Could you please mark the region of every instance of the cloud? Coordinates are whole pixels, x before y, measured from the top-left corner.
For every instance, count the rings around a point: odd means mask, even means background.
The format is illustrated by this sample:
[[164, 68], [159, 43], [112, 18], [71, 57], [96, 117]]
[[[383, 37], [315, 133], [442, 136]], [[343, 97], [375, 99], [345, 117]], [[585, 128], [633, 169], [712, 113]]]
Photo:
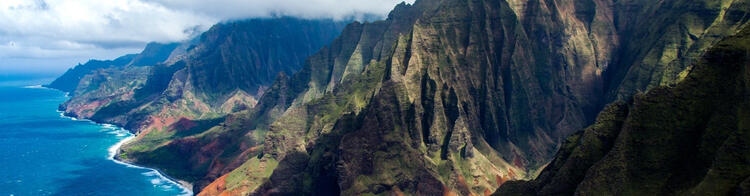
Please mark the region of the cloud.
[[236, 19], [258, 17], [265, 17], [275, 15], [295, 16], [306, 18], [330, 18], [339, 19], [366, 14], [372, 14], [384, 16], [397, 4], [405, 1], [411, 3], [415, 0], [275, 0], [271, 1], [267, 0], [214, 0], [210, 1], [200, 0], [144, 0], [144, 1], [157, 3], [164, 6], [183, 10], [190, 10], [197, 13], [217, 17], [224, 20], [229, 19]]
[[[187, 39], [191, 34], [187, 30], [195, 28], [196, 26], [206, 28], [218, 20], [214, 18], [199, 16], [187, 11], [170, 9], [159, 4], [144, 2], [137, 0], [109, 0], [105, 1], [97, 0], [2, 0], [0, 6], [0, 42], [13, 43], [17, 46], [0, 47], [0, 57], [11, 57], [15, 58], [26, 57], [34, 58], [50, 53], [64, 53], [72, 51], [89, 50], [97, 47], [105, 49], [110, 48], [132, 48], [151, 41], [169, 42]], [[25, 49], [38, 49], [27, 52], [12, 52]]]
[[370, 14], [385, 16], [400, 0], [211, 0], [75, 0], [0, 0], [0, 70], [13, 66], [27, 66], [7, 63], [12, 62], [33, 63], [35, 58], [42, 62], [51, 62], [55, 59], [75, 59], [83, 61], [93, 58], [114, 58], [127, 52], [138, 52], [148, 41], [167, 42], [181, 41], [192, 37], [220, 21], [280, 15], [308, 18], [331, 18], [340, 19], [352, 16]]

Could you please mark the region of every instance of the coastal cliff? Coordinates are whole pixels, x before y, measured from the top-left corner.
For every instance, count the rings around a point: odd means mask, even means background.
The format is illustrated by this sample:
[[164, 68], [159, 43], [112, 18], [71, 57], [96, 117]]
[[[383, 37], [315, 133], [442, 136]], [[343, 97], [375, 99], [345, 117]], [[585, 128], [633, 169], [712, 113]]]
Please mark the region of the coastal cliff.
[[[749, 20], [750, 0], [615, 1], [611, 0], [527, 0], [418, 0], [413, 4], [398, 4], [384, 21], [350, 23], [328, 40], [320, 39], [325, 33], [299, 40], [277, 39], [273, 31], [246, 29], [259, 38], [232, 31], [246, 28], [229, 25], [211, 28], [182, 60], [167, 61], [172, 63], [150, 67], [145, 76], [135, 69], [105, 73], [125, 80], [107, 80], [103, 83], [109, 90], [118, 89], [104, 99], [87, 99], [84, 92], [107, 92], [83, 90], [62, 107], [84, 117], [119, 124], [139, 131], [138, 139], [124, 147], [120, 158], [163, 169], [168, 175], [194, 182], [198, 195], [262, 195], [269, 194], [338, 195], [382, 194], [451, 195], [491, 194], [509, 180], [533, 180], [555, 156], [572, 148], [568, 136], [592, 124], [607, 121], [604, 127], [620, 126], [631, 103], [619, 104], [640, 92], [688, 81], [702, 55], [721, 40], [737, 33]], [[309, 49], [304, 54], [291, 51], [261, 53], [253, 49], [257, 44]], [[295, 68], [277, 67], [274, 63], [299, 58]], [[85, 89], [102, 75], [91, 74], [77, 89]], [[293, 45], [315, 43], [320, 47]]]
[[[72, 98], [59, 106], [67, 116], [89, 119], [96, 122], [114, 124], [133, 131], [138, 137], [124, 145], [117, 158], [125, 161], [156, 168], [175, 178], [195, 182], [205, 175], [205, 168], [198, 173], [184, 172], [185, 168], [175, 166], [182, 163], [150, 161], [138, 156], [176, 137], [181, 137], [193, 131], [216, 125], [228, 113], [252, 108], [278, 74], [290, 74], [300, 69], [307, 57], [339, 34], [346, 22], [323, 19], [319, 20], [307, 20], [288, 17], [282, 18], [242, 20], [217, 24], [198, 38], [177, 44], [150, 44], [139, 54], [127, 55], [112, 61], [93, 61], [74, 67], [48, 86], [69, 92]], [[75, 86], [72, 91], [60, 86]], [[182, 132], [175, 135], [175, 128]]]

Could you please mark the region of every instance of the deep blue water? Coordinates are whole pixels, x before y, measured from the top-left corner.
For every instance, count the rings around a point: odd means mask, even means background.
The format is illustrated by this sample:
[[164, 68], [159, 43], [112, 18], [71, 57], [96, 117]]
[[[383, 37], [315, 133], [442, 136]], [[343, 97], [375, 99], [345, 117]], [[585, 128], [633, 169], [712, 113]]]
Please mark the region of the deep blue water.
[[34, 85], [48, 83], [50, 79], [0, 77], [0, 196], [15, 195], [171, 195], [191, 194], [174, 183], [166, 179], [151, 169], [136, 167], [114, 162], [111, 158], [110, 147], [131, 136], [124, 130], [112, 126], [100, 125], [87, 121], [61, 117], [60, 113], [56, 111], [58, 105], [67, 99], [63, 92], [39, 87]]

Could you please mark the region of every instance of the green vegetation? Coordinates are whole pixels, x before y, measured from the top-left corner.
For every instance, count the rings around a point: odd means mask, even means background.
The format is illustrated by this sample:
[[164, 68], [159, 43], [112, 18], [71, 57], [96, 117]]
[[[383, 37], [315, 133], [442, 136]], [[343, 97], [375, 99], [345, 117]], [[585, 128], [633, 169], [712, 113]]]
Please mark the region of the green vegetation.
[[750, 140], [750, 136], [746, 126], [749, 101], [746, 95], [750, 90], [747, 84], [750, 79], [750, 56], [750, 27], [735, 35], [726, 39], [709, 49], [684, 80], [671, 87], [654, 88], [645, 93], [636, 95], [631, 103], [616, 103], [611, 105], [600, 114], [596, 123], [583, 131], [569, 138], [553, 162], [533, 181], [508, 183], [498, 190], [497, 195], [725, 195], [748, 193], [747, 179], [750, 174], [750, 166], [746, 161], [750, 154], [747, 144]]
[[277, 167], [278, 163], [275, 159], [269, 159], [261, 161], [260, 159], [253, 157], [231, 172], [228, 175], [226, 179], [226, 185], [227, 190], [232, 190], [238, 188], [241, 186], [248, 186], [243, 188], [247, 190], [254, 190], [262, 184], [256, 182], [262, 182], [268, 179], [275, 168]]
[[[390, 194], [425, 195], [465, 195], [490, 193], [506, 181], [536, 179], [530, 182], [510, 182], [498, 193], [537, 194], [652, 194], [683, 193], [732, 189], [742, 175], [722, 175], [742, 170], [741, 163], [725, 153], [743, 151], [743, 140], [731, 131], [746, 127], [743, 98], [741, 70], [706, 68], [728, 58], [740, 59], [740, 54], [717, 52], [730, 45], [719, 46], [700, 60], [706, 51], [747, 23], [748, 0], [600, 1], [510, 1], [418, 0], [413, 5], [399, 4], [384, 21], [349, 24], [336, 39], [332, 29], [339, 30], [341, 24], [329, 21], [309, 23], [292, 18], [262, 19], [221, 24], [206, 32], [182, 61], [152, 67], [149, 74], [117, 91], [99, 88], [97, 95], [73, 100], [65, 105], [73, 114], [93, 116], [96, 120], [115, 123], [144, 132], [140, 139], [124, 147], [123, 158], [163, 169], [170, 175], [195, 182], [196, 192], [213, 183], [210, 194], [386, 195]], [[124, 76], [102, 74], [83, 83], [93, 86], [119, 80]], [[174, 123], [183, 118], [190, 119], [190, 123]], [[332, 43], [312, 53], [331, 39]], [[684, 165], [691, 156], [697, 160]]]

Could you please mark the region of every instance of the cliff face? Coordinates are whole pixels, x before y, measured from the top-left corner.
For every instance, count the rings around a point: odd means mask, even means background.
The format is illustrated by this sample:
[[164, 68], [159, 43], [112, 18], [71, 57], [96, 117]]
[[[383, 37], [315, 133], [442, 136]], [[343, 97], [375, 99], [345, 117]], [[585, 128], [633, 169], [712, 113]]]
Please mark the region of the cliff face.
[[[434, 194], [455, 193], [463, 195], [489, 193], [507, 180], [531, 178], [534, 172], [552, 158], [563, 138], [593, 122], [596, 115], [605, 103], [660, 84], [672, 84], [683, 79], [698, 55], [722, 38], [731, 35], [748, 20], [746, 1], [549, 1], [496, 1], [422, 0], [414, 4], [397, 6], [387, 20], [363, 24], [351, 23], [331, 45], [309, 58], [308, 65], [292, 77], [280, 79], [279, 88], [269, 90], [276, 96], [283, 95], [285, 101], [258, 102], [266, 105], [242, 114], [244, 123], [234, 123], [239, 129], [224, 125], [218, 129], [248, 138], [256, 147], [239, 148], [250, 156], [243, 164], [206, 187], [203, 194], [254, 194], [277, 193], [331, 194], [400, 193]], [[208, 139], [195, 145], [202, 146], [222, 142]], [[225, 134], [213, 132], [211, 137], [220, 137]], [[185, 153], [200, 154], [202, 149]]]
[[595, 124], [568, 138], [555, 158], [534, 181], [510, 182], [500, 187], [496, 195], [734, 195], [750, 195], [750, 133], [748, 129], [750, 95], [750, 27], [742, 32], [721, 42], [708, 51], [689, 70], [684, 80], [671, 87], [658, 87], [636, 95], [631, 101], [611, 104], [600, 114]]
[[201, 98], [212, 99], [221, 102], [228, 98], [220, 96], [227, 96], [238, 90], [258, 98], [281, 72], [289, 75], [301, 69], [306, 58], [339, 35], [346, 22], [337, 22], [330, 20], [306, 20], [284, 17], [275, 19], [259, 19], [216, 25], [201, 36], [201, 43], [197, 45], [186, 63], [189, 68], [186, 72], [195, 91], [199, 92]]
[[[157, 121], [172, 121], [167, 118], [193, 118], [218, 116], [239, 109], [252, 107], [265, 88], [271, 84], [273, 77], [280, 72], [290, 73], [300, 68], [306, 57], [338, 34], [344, 23], [324, 20], [316, 21], [302, 20], [290, 18], [260, 19], [219, 24], [201, 36], [200, 40], [177, 44], [149, 44], [141, 54], [126, 56], [114, 61], [107, 61], [96, 64], [92, 63], [76, 67], [55, 81], [49, 86], [72, 85], [76, 87], [72, 92], [80, 94], [61, 106], [67, 114], [125, 126], [130, 129], [139, 131], [146, 130]], [[156, 122], [168, 125], [172, 122]]]
[[748, 1], [741, 1], [723, 0], [719, 1], [685, 0], [657, 2], [634, 0], [630, 1], [617, 1], [613, 6], [623, 8], [621, 12], [614, 15], [617, 27], [621, 33], [620, 52], [613, 60], [614, 67], [607, 70], [605, 74], [606, 80], [605, 87], [608, 91], [608, 101], [617, 98], [621, 99], [629, 97], [638, 91], [642, 91], [654, 87], [673, 84], [680, 81], [684, 76], [683, 71], [696, 62], [706, 50], [723, 38], [736, 32], [749, 20], [746, 14], [750, 8]]
[[[95, 121], [116, 124], [139, 133], [137, 139], [123, 146], [119, 158], [164, 169], [168, 173], [179, 178], [194, 181], [200, 180], [211, 171], [220, 171], [226, 167], [213, 160], [222, 158], [206, 155], [192, 161], [183, 159], [190, 156], [172, 157], [158, 154], [157, 149], [174, 139], [201, 133], [225, 120], [225, 114], [246, 110], [254, 107], [259, 97], [265, 94], [277, 75], [288, 75], [300, 69], [308, 56], [339, 35], [346, 22], [329, 20], [307, 20], [283, 17], [270, 19], [254, 19], [217, 24], [198, 39], [170, 46], [173, 52], [166, 53], [167, 49], [149, 46], [139, 55], [129, 57], [131, 62], [121, 66], [85, 67], [88, 72], [76, 72], [82, 76], [76, 87], [74, 96], [59, 107], [68, 115], [91, 119]], [[237, 157], [226, 155], [230, 160]], [[206, 147], [209, 151], [215, 147]]]
[[[130, 90], [124, 90], [121, 98], [97, 104], [91, 118], [122, 124], [142, 131], [137, 141], [125, 146], [120, 158], [160, 168], [172, 176], [194, 182], [196, 191], [204, 195], [229, 194], [267, 194], [344, 195], [401, 193], [433, 195], [444, 194], [489, 194], [508, 180], [529, 179], [554, 156], [566, 137], [592, 123], [605, 103], [628, 98], [635, 92], [683, 81], [702, 52], [747, 23], [748, 0], [679, 0], [671, 1], [627, 0], [623, 1], [603, 0], [418, 0], [413, 5], [399, 4], [384, 21], [349, 24], [330, 44], [308, 58], [298, 73], [290, 74], [285, 66], [265, 66], [296, 57], [304, 58], [304, 53], [263, 51], [251, 46], [282, 43], [301, 44], [291, 49], [314, 48], [306, 45], [324, 34], [293, 42], [267, 35], [283, 35], [292, 29], [279, 25], [257, 24], [268, 28], [252, 33], [233, 33], [236, 26], [216, 27], [202, 36], [201, 43], [173, 63], [150, 68], [149, 78]], [[622, 109], [607, 107], [613, 114], [601, 118], [623, 119]], [[271, 83], [275, 75], [272, 70], [283, 73]], [[602, 126], [619, 126], [617, 121]]]

